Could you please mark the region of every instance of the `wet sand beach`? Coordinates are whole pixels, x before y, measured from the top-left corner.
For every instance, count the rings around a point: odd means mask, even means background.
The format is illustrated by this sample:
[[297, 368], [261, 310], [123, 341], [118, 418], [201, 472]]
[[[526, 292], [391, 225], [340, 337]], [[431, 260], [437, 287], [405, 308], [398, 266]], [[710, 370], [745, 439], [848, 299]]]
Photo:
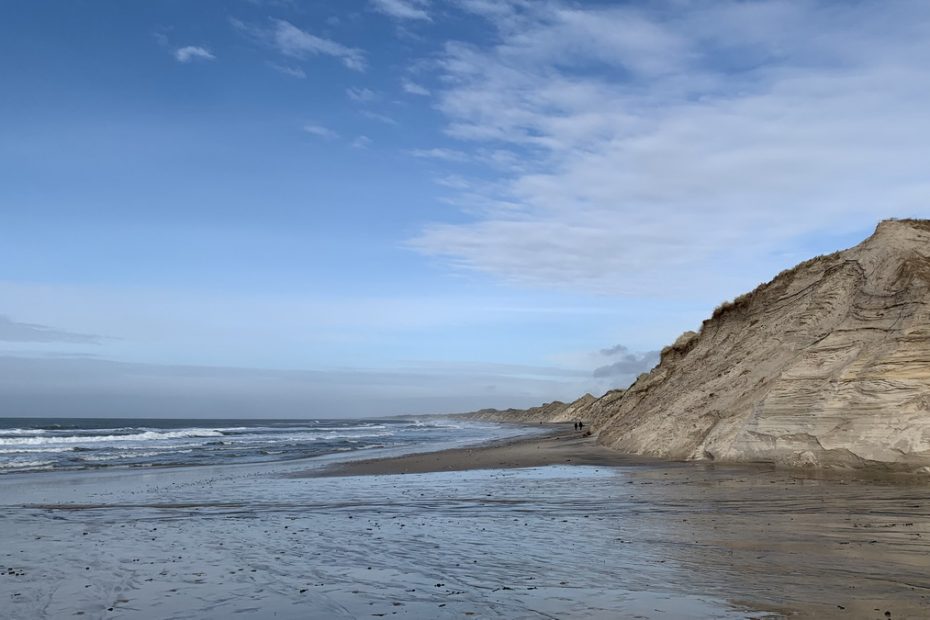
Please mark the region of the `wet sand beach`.
[[323, 468], [333, 458], [284, 463], [150, 470], [33, 474], [0, 477], [0, 618], [463, 618], [927, 618], [930, 614], [930, 494], [925, 483], [864, 480], [840, 476], [817, 479], [770, 468], [634, 461], [598, 449], [568, 429], [544, 438], [500, 442], [485, 448], [467, 448]]
[[454, 448], [438, 451], [353, 461], [338, 464], [324, 470], [315, 469], [306, 474], [311, 476], [324, 475], [355, 476], [360, 475], [388, 475], [483, 469], [506, 469], [568, 464], [598, 466], [618, 466], [624, 464], [648, 462], [638, 457], [629, 457], [596, 444], [596, 438], [586, 431], [573, 430], [570, 424], [547, 425], [549, 432], [542, 436], [510, 438], [475, 447]]

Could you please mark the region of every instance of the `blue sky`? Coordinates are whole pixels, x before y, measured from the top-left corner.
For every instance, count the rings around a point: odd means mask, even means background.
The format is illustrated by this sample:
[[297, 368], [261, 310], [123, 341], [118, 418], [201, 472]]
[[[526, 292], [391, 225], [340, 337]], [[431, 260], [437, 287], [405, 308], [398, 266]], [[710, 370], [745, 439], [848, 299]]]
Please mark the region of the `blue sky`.
[[712, 308], [807, 257], [856, 244], [884, 217], [929, 215], [930, 6], [922, 2], [576, 2], [505, 0], [280, 0], [121, 2], [38, 1], [0, 6], [0, 355], [8, 371], [0, 383], [11, 415], [90, 413], [113, 415], [369, 415], [522, 405], [625, 385], [683, 330], [696, 329]]

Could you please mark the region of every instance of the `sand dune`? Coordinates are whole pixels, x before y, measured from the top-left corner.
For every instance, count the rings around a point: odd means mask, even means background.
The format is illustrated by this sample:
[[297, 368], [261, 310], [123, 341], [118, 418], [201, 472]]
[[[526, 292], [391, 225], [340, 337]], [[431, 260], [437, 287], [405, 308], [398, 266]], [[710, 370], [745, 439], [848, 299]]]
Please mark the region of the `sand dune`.
[[687, 332], [663, 350], [660, 362], [625, 391], [610, 392], [600, 399], [586, 395], [572, 404], [552, 403], [523, 412], [482, 411], [472, 415], [485, 419], [563, 421], [579, 419], [590, 421], [602, 444], [623, 452], [674, 459], [771, 462], [793, 466], [867, 466], [930, 472], [930, 220], [891, 220], [881, 222], [872, 236], [851, 249], [806, 261], [717, 309], [698, 332]]

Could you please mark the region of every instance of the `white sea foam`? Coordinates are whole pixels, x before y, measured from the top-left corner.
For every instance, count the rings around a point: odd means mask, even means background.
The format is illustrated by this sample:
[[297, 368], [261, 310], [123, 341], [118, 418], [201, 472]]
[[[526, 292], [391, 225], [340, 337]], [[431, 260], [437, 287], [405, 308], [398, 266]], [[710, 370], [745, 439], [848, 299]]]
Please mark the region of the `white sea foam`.
[[49, 461], [15, 461], [3, 463], [0, 463], [0, 469], [49, 469], [54, 463], [54, 461]]
[[308, 432], [331, 431], [338, 431], [375, 430], [384, 430], [389, 427], [381, 424], [367, 424], [365, 425], [329, 427], [268, 427], [250, 428], [245, 430], [254, 430], [264, 432]]
[[168, 455], [183, 453], [190, 453], [194, 451], [190, 449], [186, 450], [150, 451], [146, 452], [122, 452], [117, 454], [96, 456], [92, 455], [80, 456], [81, 460], [87, 462], [100, 462], [124, 459], [130, 458], [131, 459], [149, 457], [153, 456]]
[[353, 434], [337, 433], [330, 433], [309, 438], [314, 441], [319, 440], [357, 439], [376, 437], [383, 437], [394, 436], [393, 432], [387, 431], [389, 432], [369, 433], [357, 433]]
[[25, 446], [26, 447], [0, 449], [0, 455], [5, 454], [46, 453], [57, 453], [71, 451], [71, 447], [36, 448]]
[[24, 428], [0, 429], [0, 474], [43, 469], [75, 469], [127, 464], [139, 465], [220, 463], [254, 459], [259, 453], [274, 458], [313, 456], [319, 454], [383, 447], [396, 439], [405, 442], [423, 441], [435, 434], [438, 439], [446, 433], [471, 435], [484, 429], [495, 429], [496, 425], [478, 425], [451, 418], [426, 420], [358, 421], [324, 421], [320, 426], [308, 421], [279, 422], [271, 421], [254, 426], [225, 426], [233, 421], [221, 421], [215, 426], [197, 426], [193, 420], [178, 428], [163, 428], [153, 423], [109, 428], [78, 428], [69, 424], [62, 428]]
[[12, 428], [8, 429], [0, 429], [0, 437], [7, 435], [30, 435], [43, 434], [47, 432], [46, 430], [42, 429], [31, 429]]
[[[395, 431], [385, 429], [373, 432], [350, 432], [354, 427], [336, 429], [343, 432], [318, 432], [322, 429], [315, 429], [284, 434], [246, 434], [231, 436], [225, 436], [223, 442], [232, 445], [250, 445], [254, 444], [265, 445], [281, 443], [297, 443], [306, 441], [335, 440], [353, 438], [386, 437], [396, 435]], [[357, 427], [361, 430], [368, 431], [375, 429]]]
[[200, 429], [189, 429], [174, 431], [147, 431], [140, 433], [121, 435], [78, 435], [51, 437], [14, 437], [0, 438], [0, 446], [74, 444], [112, 442], [169, 440], [182, 438], [213, 437], [224, 437], [223, 433], [216, 430]]

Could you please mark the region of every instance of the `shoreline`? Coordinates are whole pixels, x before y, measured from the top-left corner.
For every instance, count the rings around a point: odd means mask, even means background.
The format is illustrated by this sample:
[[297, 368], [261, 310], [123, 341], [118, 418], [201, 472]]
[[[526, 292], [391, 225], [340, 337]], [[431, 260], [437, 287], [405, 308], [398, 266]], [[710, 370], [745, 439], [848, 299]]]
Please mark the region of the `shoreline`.
[[9, 599], [19, 617], [56, 618], [82, 611], [94, 617], [106, 609], [150, 609], [160, 617], [227, 618], [237, 613], [303, 617], [310, 606], [333, 618], [405, 613], [409, 617], [461, 618], [467, 615], [532, 616], [540, 609], [553, 617], [806, 618], [927, 618], [930, 611], [930, 584], [926, 575], [930, 514], [924, 486], [873, 484], [847, 470], [843, 479], [765, 465], [669, 461], [626, 455], [597, 445], [595, 437], [562, 424], [523, 426], [524, 435], [435, 451], [322, 464], [247, 464], [150, 470], [143, 476], [108, 471], [76, 481], [72, 475], [0, 479], [0, 570], [0, 598]]
[[[597, 443], [597, 436], [586, 429], [582, 431], [573, 430], [568, 423], [544, 423], [545, 434], [528, 434], [501, 439], [494, 439], [474, 445], [361, 459], [342, 460], [319, 467], [287, 473], [289, 478], [317, 478], [363, 476], [382, 476], [482, 470], [529, 468], [552, 466], [632, 467], [645, 470], [666, 471], [670, 470], [740, 472], [756, 474], [767, 473], [789, 480], [800, 481], [839, 481], [906, 486], [924, 486], [928, 476], [908, 471], [891, 470], [886, 467], [818, 467], [810, 468], [788, 467], [771, 462], [718, 462], [674, 460], [620, 452]], [[538, 425], [512, 424], [526, 428], [538, 428]]]
[[506, 469], [540, 467], [552, 465], [575, 465], [609, 467], [663, 463], [657, 460], [624, 454], [597, 444], [596, 437], [587, 430], [579, 431], [568, 427], [569, 423], [545, 425], [550, 428], [548, 433], [492, 441], [477, 445], [401, 455], [381, 457], [335, 463], [324, 468], [294, 473], [292, 477], [326, 477], [395, 475], [492, 469]]

